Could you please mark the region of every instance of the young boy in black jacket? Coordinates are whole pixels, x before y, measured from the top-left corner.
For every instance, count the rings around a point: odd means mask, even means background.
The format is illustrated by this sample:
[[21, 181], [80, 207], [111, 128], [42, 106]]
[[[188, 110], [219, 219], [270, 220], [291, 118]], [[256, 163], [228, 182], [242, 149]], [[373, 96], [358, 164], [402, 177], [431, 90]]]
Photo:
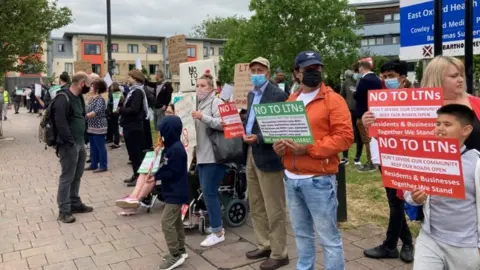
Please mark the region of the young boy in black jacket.
[[[181, 214], [182, 205], [188, 204], [188, 189], [187, 154], [181, 140], [180, 141], [183, 128], [181, 120], [178, 116], [165, 116], [160, 122], [158, 126], [159, 131], [162, 137], [163, 145], [163, 149], [160, 168], [155, 175], [155, 179], [161, 181], [161, 191], [165, 204], [162, 217], [162, 228], [170, 254], [166, 256], [159, 268], [161, 270], [171, 270], [183, 264], [188, 256], [185, 249], [185, 234]], [[154, 181], [151, 177], [150, 181]]]

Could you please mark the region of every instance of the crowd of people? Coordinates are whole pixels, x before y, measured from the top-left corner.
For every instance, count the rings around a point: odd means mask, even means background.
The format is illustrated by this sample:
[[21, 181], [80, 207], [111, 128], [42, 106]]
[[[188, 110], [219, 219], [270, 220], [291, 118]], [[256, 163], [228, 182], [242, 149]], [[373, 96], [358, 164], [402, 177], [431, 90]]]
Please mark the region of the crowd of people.
[[[248, 109], [241, 112], [244, 123], [244, 164], [246, 171], [248, 201], [257, 248], [245, 254], [251, 260], [265, 259], [261, 264], [260, 269], [276, 269], [289, 264], [286, 236], [287, 217], [289, 213], [298, 252], [297, 269], [315, 269], [316, 233], [323, 252], [325, 268], [329, 270], [345, 269], [345, 258], [341, 234], [337, 225], [337, 188], [336, 175], [340, 163], [348, 164], [348, 152], [353, 143], [357, 145], [353, 162], [360, 173], [381, 170], [376, 140], [368, 135], [368, 127], [375, 122], [375, 116], [368, 108], [368, 92], [373, 90], [410, 88], [413, 84], [407, 80], [407, 63], [399, 60], [388, 61], [381, 68], [381, 74], [374, 74], [371, 62], [359, 61], [345, 72], [345, 79], [339, 94], [323, 82], [324, 64], [316, 51], [306, 51], [298, 54], [294, 61], [293, 84], [286, 84], [284, 71], [277, 69], [272, 79], [270, 62], [261, 56], [250, 62], [250, 76], [253, 87], [247, 98]], [[163, 79], [163, 73], [158, 71], [156, 83], [148, 81], [140, 70], [130, 70], [127, 86], [114, 82], [109, 87], [98, 75], [79, 72], [70, 77], [66, 74], [60, 76], [61, 90], [49, 99], [46, 95], [33, 98], [43, 108], [48, 109], [56, 130], [56, 149], [61, 165], [57, 199], [60, 221], [67, 223], [75, 222], [74, 214], [92, 212], [93, 208], [82, 203], [80, 196], [81, 179], [85, 170], [100, 173], [108, 170], [107, 144], [112, 142], [111, 149], [119, 148], [122, 133], [133, 175], [124, 181], [129, 186], [135, 187], [132, 193], [116, 201], [119, 207], [137, 209], [152, 190], [157, 180], [161, 180], [161, 193], [165, 204], [162, 216], [162, 227], [170, 253], [161, 263], [160, 269], [173, 269], [183, 264], [188, 257], [185, 247], [185, 236], [181, 214], [182, 205], [189, 204], [187, 154], [180, 139], [182, 132], [182, 121], [176, 116], [172, 98], [173, 88], [170, 82]], [[444, 105], [439, 111], [435, 135], [458, 139], [462, 147], [462, 161], [467, 200], [460, 200], [428, 195], [422, 189], [406, 192], [385, 187], [390, 212], [386, 240], [380, 245], [364, 251], [366, 257], [381, 259], [400, 259], [408, 263], [414, 262], [414, 269], [452, 269], [479, 270], [480, 256], [478, 187], [480, 150], [480, 100], [466, 93], [464, 64], [454, 57], [438, 56], [429, 63], [425, 70], [421, 84], [424, 88], [443, 88]], [[223, 131], [223, 125], [218, 107], [225, 101], [220, 99], [212, 75], [207, 72], [197, 79], [196, 107], [191, 116], [194, 120], [197, 140], [195, 152], [196, 170], [204, 197], [210, 223], [210, 233], [200, 245], [208, 248], [225, 241], [221, 204], [218, 194], [218, 190], [227, 168], [216, 161], [209, 130]], [[300, 101], [304, 103], [314, 142], [310, 145], [298, 144], [291, 140], [278, 140], [273, 145], [265, 142], [255, 117], [254, 104]], [[424, 217], [420, 234], [415, 244], [405, 216], [405, 202], [415, 206], [423, 206]], [[161, 152], [161, 166], [155, 174], [138, 172], [145, 155], [149, 151]], [[153, 143], [150, 127], [152, 120], [158, 135], [158, 141]], [[3, 109], [11, 96], [3, 90]], [[361, 165], [360, 158], [365, 151], [367, 161]], [[89, 145], [90, 155], [88, 159], [85, 145]], [[399, 239], [402, 243], [399, 253], [397, 248]]]

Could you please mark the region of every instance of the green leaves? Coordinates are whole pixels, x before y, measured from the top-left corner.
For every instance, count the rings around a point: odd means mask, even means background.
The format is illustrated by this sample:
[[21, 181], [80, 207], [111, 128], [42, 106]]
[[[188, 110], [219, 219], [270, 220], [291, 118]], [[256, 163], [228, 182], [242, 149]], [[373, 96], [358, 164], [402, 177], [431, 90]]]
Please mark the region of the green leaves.
[[233, 16], [224, 18], [220, 17], [215, 17], [213, 18], [209, 17], [206, 19], [199, 25], [194, 26], [192, 36], [200, 38], [221, 38], [225, 39], [229, 38], [234, 37], [237, 29], [248, 20], [242, 17]]
[[[45, 68], [44, 63], [39, 63], [38, 59], [34, 57], [31, 59], [27, 57], [22, 60], [28, 64], [16, 66], [19, 57], [33, 56], [39, 53], [44, 53], [38, 51], [41, 44], [47, 41], [51, 31], [67, 25], [72, 22], [72, 15], [71, 10], [65, 7], [58, 7], [56, 0], [2, 0], [2, 11], [0, 14], [0, 44], [0, 74], [4, 74], [9, 71], [21, 71], [25, 68], [29, 69], [42, 70]], [[33, 46], [37, 46], [34, 50]]]

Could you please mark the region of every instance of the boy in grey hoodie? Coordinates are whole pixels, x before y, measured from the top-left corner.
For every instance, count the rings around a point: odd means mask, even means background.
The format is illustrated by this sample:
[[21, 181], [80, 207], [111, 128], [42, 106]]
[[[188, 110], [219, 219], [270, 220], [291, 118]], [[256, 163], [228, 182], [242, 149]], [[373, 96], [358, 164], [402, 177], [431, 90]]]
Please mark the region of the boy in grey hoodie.
[[423, 191], [418, 189], [410, 192], [405, 192], [405, 199], [409, 204], [417, 206], [423, 205], [424, 218], [421, 231], [416, 241], [415, 249], [414, 270], [443, 270], [447, 269], [456, 270], [480, 270], [479, 212], [480, 202], [480, 153], [476, 150], [467, 150], [464, 143], [472, 131], [475, 116], [472, 110], [464, 105], [452, 104], [441, 107], [438, 111], [438, 116], [435, 131], [436, 136], [459, 139], [461, 149], [461, 158], [466, 196], [465, 200], [436, 196], [430, 196]]

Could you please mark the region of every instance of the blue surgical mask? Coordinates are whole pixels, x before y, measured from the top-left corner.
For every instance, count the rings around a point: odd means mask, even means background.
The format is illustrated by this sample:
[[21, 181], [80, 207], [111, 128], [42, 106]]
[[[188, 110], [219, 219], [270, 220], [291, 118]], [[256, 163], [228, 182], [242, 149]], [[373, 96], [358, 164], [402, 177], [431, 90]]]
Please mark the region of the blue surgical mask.
[[354, 80], [358, 80], [362, 77], [361, 74], [357, 73], [354, 73], [353, 78]]
[[385, 86], [389, 89], [398, 89], [400, 85], [400, 83], [397, 78], [392, 78], [388, 79], [385, 79]]
[[259, 87], [265, 83], [266, 79], [266, 78], [264, 74], [251, 74], [250, 78], [252, 83], [255, 87]]

